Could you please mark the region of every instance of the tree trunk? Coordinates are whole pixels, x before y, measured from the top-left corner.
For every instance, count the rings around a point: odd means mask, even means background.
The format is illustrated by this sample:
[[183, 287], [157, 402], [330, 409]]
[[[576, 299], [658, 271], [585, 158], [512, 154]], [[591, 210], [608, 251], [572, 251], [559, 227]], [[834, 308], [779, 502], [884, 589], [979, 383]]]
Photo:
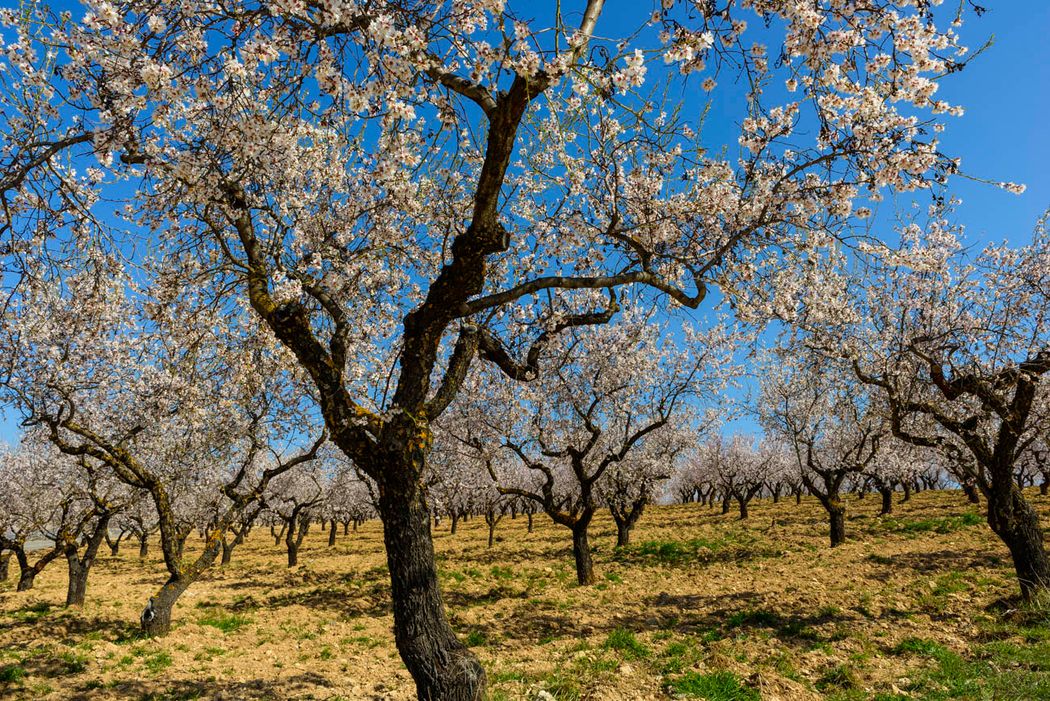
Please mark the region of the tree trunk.
[[977, 489], [974, 483], [970, 482], [963, 482], [961, 485], [968, 502], [972, 504], [980, 504], [980, 497]]
[[84, 605], [86, 594], [87, 583], [90, 565], [81, 561], [74, 555], [67, 554], [68, 576], [68, 581], [66, 601], [66, 606], [76, 606], [80, 607]]
[[494, 544], [494, 540], [495, 522], [488, 522], [488, 534], [487, 547], [492, 548]]
[[328, 532], [328, 547], [334, 546], [336, 542], [337, 528], [336, 522], [333, 518], [330, 522]]
[[348, 537], [349, 533], [350, 521], [345, 521], [342, 523], [343, 527], [343, 535]]
[[796, 505], [800, 505], [802, 500], [802, 494], [801, 490], [795, 490]]
[[8, 552], [7, 554], [0, 554], [0, 582], [5, 582], [9, 577], [9, 565], [11, 556]]
[[900, 503], [906, 502], [910, 500], [912, 490], [911, 486], [907, 481], [903, 485], [903, 489], [904, 493]]
[[988, 522], [994, 532], [1002, 539], [1009, 549], [1020, 585], [1022, 598], [1027, 601], [1050, 589], [1050, 565], [1045, 548], [1038, 514], [1024, 498], [1022, 492], [1006, 479], [1002, 488], [997, 489], [993, 486], [988, 499]]
[[190, 579], [173, 577], [168, 580], [155, 597], [151, 598], [149, 607], [152, 611], [152, 617], [147, 621], [144, 615], [140, 620], [142, 632], [150, 637], [161, 637], [170, 633], [172, 612], [175, 604], [178, 599], [192, 583]]
[[893, 490], [887, 486], [879, 489], [881, 496], [881, 505], [880, 516], [891, 514], [893, 509]]
[[451, 518], [450, 534], [456, 534], [458, 525], [459, 517], [457, 514], [453, 513], [450, 518]]
[[222, 552], [220, 563], [220, 566], [225, 566], [230, 564], [232, 559], [232, 554], [234, 547], [234, 542], [230, 541], [224, 536], [221, 542]]
[[617, 537], [616, 547], [620, 548], [629, 546], [630, 542], [630, 527], [626, 521], [621, 519], [616, 519]]
[[84, 545], [84, 552], [82, 557], [75, 542], [66, 546], [65, 553], [68, 569], [68, 580], [66, 606], [83, 606], [85, 601], [88, 575], [103, 541], [108, 535], [108, 525], [111, 517], [110, 513], [103, 513], [98, 519], [92, 532]]
[[139, 559], [146, 559], [148, 555], [148, 535], [143, 534], [139, 538]]
[[731, 495], [727, 492], [722, 500], [722, 504], [721, 513], [726, 515], [730, 511], [731, 501]]
[[1039, 491], [1040, 495], [1045, 496], [1050, 492], [1050, 477], [1044, 475], [1043, 479], [1039, 486]]
[[532, 534], [534, 525], [533, 522], [533, 518], [534, 514], [531, 510], [527, 514], [527, 532]]
[[378, 507], [382, 517], [385, 548], [390, 576], [395, 638], [400, 655], [416, 683], [417, 697], [420, 701], [477, 701], [484, 697], [486, 680], [484, 670], [475, 655], [457, 639], [447, 620], [436, 570], [429, 514], [420, 482], [408, 469], [391, 469], [381, 489]]
[[287, 542], [287, 564], [288, 568], [292, 568], [296, 566], [298, 561], [297, 554], [298, 556], [299, 545], [294, 542]]
[[738, 503], [739, 511], [739, 519], [743, 520], [747, 519], [749, 514], [748, 507], [748, 500], [742, 497], [738, 496], [736, 499]]
[[844, 542], [846, 537], [845, 530], [845, 507], [837, 497], [832, 497], [828, 502], [826, 507], [829, 513], [830, 529], [830, 541], [831, 547], [836, 547]]
[[16, 588], [17, 591], [28, 591], [32, 589], [35, 581], [35, 577], [39, 572], [33, 568], [30, 568], [25, 570], [21, 571], [19, 579]]
[[591, 553], [588, 537], [589, 519], [582, 519], [572, 528], [573, 540], [573, 552], [576, 566], [578, 585], [590, 585], [595, 583], [595, 578]]

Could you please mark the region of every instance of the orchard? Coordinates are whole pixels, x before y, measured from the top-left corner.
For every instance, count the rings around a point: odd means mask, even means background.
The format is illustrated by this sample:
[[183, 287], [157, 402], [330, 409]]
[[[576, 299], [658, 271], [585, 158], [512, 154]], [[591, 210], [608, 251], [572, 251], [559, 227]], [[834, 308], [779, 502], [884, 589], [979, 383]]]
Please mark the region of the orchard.
[[[1026, 186], [968, 167], [953, 129], [966, 122], [967, 76], [998, 48], [981, 28], [991, 11], [966, 0], [729, 0], [645, 4], [284, 0], [24, 2], [0, 10], [0, 398], [9, 442], [0, 455], [0, 695], [59, 698], [416, 698], [422, 701], [501, 699], [1050, 698], [1050, 565], [1043, 533], [1050, 510], [1050, 239], [1045, 216], [1000, 231], [970, 234], [965, 194], [1027, 204]], [[223, 631], [222, 648], [200, 643], [207, 626]]]

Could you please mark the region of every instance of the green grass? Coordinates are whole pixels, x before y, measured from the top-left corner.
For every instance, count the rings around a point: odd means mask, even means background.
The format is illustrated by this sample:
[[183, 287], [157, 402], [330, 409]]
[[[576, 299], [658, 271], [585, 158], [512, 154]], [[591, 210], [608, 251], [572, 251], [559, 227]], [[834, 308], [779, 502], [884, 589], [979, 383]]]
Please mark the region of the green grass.
[[757, 701], [761, 698], [757, 691], [744, 685], [736, 675], [727, 671], [719, 671], [714, 673], [703, 674], [696, 672], [689, 672], [668, 683], [668, 690], [674, 695], [706, 699], [710, 701]]
[[907, 638], [893, 648], [893, 654], [913, 655], [929, 659], [933, 664], [915, 676], [907, 690], [912, 697], [928, 701], [981, 701], [988, 699], [1007, 701], [1025, 701], [1037, 699], [1050, 699], [1050, 622], [1027, 626], [1013, 626], [999, 622], [985, 627], [995, 634], [1009, 637], [979, 645], [969, 657], [961, 655], [936, 642], [918, 638]]
[[493, 565], [490, 571], [493, 578], [499, 580], [506, 580], [513, 579], [515, 576], [513, 569], [509, 566], [503, 566]]
[[83, 672], [87, 669], [88, 661], [87, 657], [75, 653], [71, 651], [66, 651], [57, 656], [67, 674], [75, 674]]
[[25, 669], [16, 664], [7, 664], [0, 667], [0, 684], [12, 684], [20, 682], [26, 675]]
[[44, 602], [38, 602], [13, 612], [11, 615], [17, 620], [28, 623], [34, 623], [49, 614], [53, 608], [51, 604]]
[[484, 646], [487, 642], [487, 636], [483, 631], [475, 629], [470, 631], [465, 637], [464, 642], [468, 647]]
[[198, 624], [216, 628], [228, 634], [233, 633], [252, 622], [250, 617], [243, 615], [225, 613], [219, 610], [213, 610], [198, 619]]
[[895, 532], [907, 534], [917, 534], [933, 532], [940, 534], [948, 534], [964, 528], [984, 524], [985, 518], [976, 512], [968, 512], [957, 516], [912, 520], [885, 519], [881, 523], [881, 528]]
[[622, 561], [647, 561], [670, 565], [681, 565], [697, 562], [701, 563], [710, 561], [721, 555], [770, 555], [776, 552], [760, 545], [758, 537], [748, 531], [730, 531], [711, 538], [696, 538], [684, 541], [672, 540], [646, 540], [637, 545], [616, 549], [613, 558]]
[[160, 651], [147, 655], [143, 660], [143, 664], [148, 671], [155, 674], [159, 673], [171, 666], [173, 662], [170, 654], [165, 651]]
[[700, 650], [689, 642], [682, 640], [671, 642], [659, 653], [659, 663], [661, 671], [666, 675], [680, 673], [698, 662], [701, 657]]
[[854, 689], [858, 686], [858, 682], [855, 672], [847, 665], [836, 665], [822, 674], [820, 678], [816, 681], [815, 686], [818, 690], [825, 692], [840, 690], [850, 690]]
[[650, 653], [649, 649], [637, 639], [635, 635], [632, 631], [621, 628], [611, 631], [603, 645], [603, 649], [613, 650], [618, 651], [623, 657], [631, 659], [643, 659], [648, 657]]

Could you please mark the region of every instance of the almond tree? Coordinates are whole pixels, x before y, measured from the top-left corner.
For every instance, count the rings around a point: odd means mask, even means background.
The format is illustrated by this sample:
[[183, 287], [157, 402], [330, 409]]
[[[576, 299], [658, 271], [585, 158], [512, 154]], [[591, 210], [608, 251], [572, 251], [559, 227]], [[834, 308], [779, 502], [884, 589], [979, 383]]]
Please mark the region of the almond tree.
[[689, 423], [682, 415], [674, 415], [672, 419], [673, 424], [660, 431], [631, 455], [629, 459], [611, 465], [598, 483], [598, 499], [608, 508], [616, 526], [617, 534], [616, 547], [627, 547], [630, 543], [631, 532], [643, 514], [646, 506], [653, 502], [666, 482], [674, 474], [676, 464], [682, 461], [686, 453], [694, 445], [698, 432], [703, 432], [703, 426]]
[[[785, 360], [778, 369], [770, 369], [763, 378], [760, 416], [767, 431], [783, 438], [793, 449], [803, 483], [828, 513], [830, 543], [833, 548], [845, 542], [845, 503], [842, 498], [842, 488], [847, 479], [862, 474], [876, 458], [880, 443], [888, 432], [883, 417], [861, 384], [844, 382], [841, 378], [845, 368], [823, 365], [791, 365]], [[798, 347], [790, 349], [790, 355], [798, 358], [803, 351]]]
[[[603, 17], [603, 0], [567, 8], [555, 3], [533, 21], [534, 4], [517, 9], [503, 0], [470, 0], [412, 5], [381, 0], [363, 5], [258, 0], [165, 2], [91, 0], [83, 17], [9, 11], [0, 94], [5, 130], [0, 152], [0, 231], [18, 252], [57, 231], [75, 237], [114, 235], [104, 202], [130, 200], [115, 212], [167, 254], [166, 263], [231, 313], [250, 307], [309, 375], [321, 414], [336, 445], [378, 484], [391, 581], [397, 645], [423, 699], [474, 699], [484, 692], [484, 673], [447, 624], [437, 581], [424, 486], [432, 423], [449, 406], [476, 358], [492, 364], [515, 380], [533, 379], [543, 347], [564, 330], [612, 322], [623, 294], [648, 294], [651, 301], [699, 308], [713, 284], [727, 295], [771, 285], [791, 292], [800, 277], [821, 278], [821, 251], [837, 237], [858, 196], [924, 187], [957, 167], [938, 147], [939, 116], [957, 109], [934, 97], [939, 77], [961, 69], [965, 50], [929, 3], [887, 0], [870, 5], [792, 0], [642, 6]], [[729, 141], [701, 132], [704, 109], [667, 109], [658, 95], [698, 95], [734, 114]]]
[[835, 328], [817, 328], [810, 341], [828, 354], [845, 356], [856, 378], [870, 387], [888, 406], [889, 423], [897, 439], [942, 452], [959, 477], [976, 485], [987, 500], [987, 523], [1009, 548], [1023, 598], [1029, 599], [1050, 587], [1050, 568], [1038, 516], [1014, 480], [1017, 463], [1047, 432], [1046, 381], [1050, 373], [1050, 242], [1045, 216], [1038, 224], [1031, 244], [1019, 247], [989, 246], [970, 255], [962, 246], [960, 231], [937, 209], [924, 227], [912, 222], [903, 230], [899, 249], [874, 248], [864, 279], [851, 286], [853, 305], [851, 322]]
[[[324, 435], [312, 446], [261, 469], [259, 460], [280, 443], [274, 433], [306, 424], [296, 402], [283, 402], [287, 377], [277, 372], [265, 338], [244, 329], [216, 333], [227, 324], [222, 310], [188, 316], [182, 306], [193, 296], [189, 290], [157, 283], [151, 289], [166, 296], [159, 299], [141, 296], [128, 271], [99, 248], [69, 252], [80, 269], [55, 280], [53, 270], [41, 264], [24, 277], [6, 309], [0, 340], [12, 361], [2, 389], [28, 426], [86, 470], [102, 471], [133, 489], [148, 493], [156, 514], [164, 562], [169, 577], [150, 601], [142, 621], [148, 635], [166, 635], [174, 602], [212, 564], [220, 551], [222, 535], [244, 511], [260, 499], [270, 478], [314, 458]], [[194, 528], [211, 526], [204, 548], [195, 559], [184, 558], [184, 543]], [[214, 518], [216, 499], [224, 504]]]
[[326, 490], [325, 478], [315, 464], [312, 469], [287, 472], [270, 481], [264, 497], [268, 509], [282, 524], [287, 555], [287, 566], [291, 568], [297, 566], [299, 550], [315, 515], [314, 510], [319, 508], [324, 501]]
[[[557, 524], [571, 529], [578, 584], [585, 585], [595, 582], [588, 529], [598, 508], [602, 506], [600, 484], [608, 470], [637, 456], [643, 463], [659, 450], [646, 456], [652, 442], [662, 445], [659, 433], [676, 429], [675, 416], [691, 414], [688, 402], [719, 387], [732, 335], [718, 329], [694, 340], [692, 354], [678, 350], [642, 315], [633, 320], [579, 334], [567, 334], [550, 346], [550, 355], [538, 360], [546, 372], [525, 387], [508, 383], [495, 375], [481, 379], [473, 408], [464, 402], [457, 433], [463, 443], [475, 448], [502, 494], [531, 500]], [[512, 403], [515, 411], [497, 415], [488, 408]], [[506, 456], [514, 457], [524, 469], [507, 469]]]

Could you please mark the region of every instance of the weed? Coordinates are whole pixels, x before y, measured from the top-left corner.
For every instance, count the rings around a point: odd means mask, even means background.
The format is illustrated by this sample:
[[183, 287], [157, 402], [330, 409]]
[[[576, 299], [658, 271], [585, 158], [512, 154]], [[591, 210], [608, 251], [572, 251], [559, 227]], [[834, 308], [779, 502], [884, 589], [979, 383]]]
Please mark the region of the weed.
[[494, 565], [490, 570], [492, 577], [498, 580], [506, 580], [513, 579], [515, 575], [513, 569], [509, 566], [504, 566]]
[[649, 649], [642, 643], [638, 640], [632, 631], [623, 628], [619, 628], [610, 632], [602, 648], [619, 651], [624, 657], [632, 659], [642, 659], [648, 657], [650, 653]]
[[816, 688], [821, 691], [840, 690], [847, 690], [856, 688], [858, 684], [855, 672], [847, 665], [837, 665], [828, 670], [819, 678], [815, 684]]
[[228, 634], [233, 633], [251, 622], [251, 620], [248, 616], [236, 614], [230, 614], [217, 610], [212, 610], [207, 614], [198, 619], [199, 624], [216, 628]]
[[174, 664], [170, 654], [165, 651], [159, 651], [149, 655], [144, 658], [143, 663], [147, 670], [155, 674], [159, 673]]
[[483, 631], [475, 629], [470, 631], [467, 635], [464, 641], [468, 647], [475, 647], [485, 645], [487, 641], [487, 636]]
[[667, 684], [669, 691], [680, 696], [695, 697], [705, 699], [709, 701], [758, 701], [760, 697], [757, 691], [744, 685], [738, 677], [729, 671], [719, 671], [714, 673], [704, 674], [697, 672], [689, 672]]
[[25, 669], [16, 664], [0, 665], [0, 684], [11, 684], [20, 682], [26, 675]]

